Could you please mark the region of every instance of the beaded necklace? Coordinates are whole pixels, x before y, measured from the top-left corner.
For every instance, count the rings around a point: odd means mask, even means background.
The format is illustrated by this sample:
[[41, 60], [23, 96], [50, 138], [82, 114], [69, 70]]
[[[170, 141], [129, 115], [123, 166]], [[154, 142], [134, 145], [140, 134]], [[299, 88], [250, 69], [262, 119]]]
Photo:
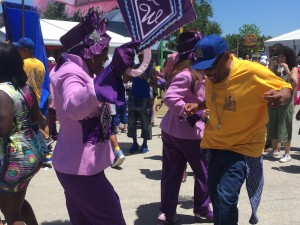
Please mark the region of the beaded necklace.
[[221, 124], [221, 120], [224, 114], [226, 102], [227, 96], [227, 91], [229, 80], [229, 75], [228, 78], [226, 80], [225, 89], [224, 87], [225, 92], [224, 97], [224, 103], [223, 105], [221, 114], [220, 115], [216, 104], [216, 98], [217, 98], [216, 94], [214, 90], [214, 86], [212, 83], [211, 89], [212, 93], [211, 97], [211, 101], [214, 105], [217, 115], [218, 120], [217, 127], [218, 130], [221, 129], [222, 125]]

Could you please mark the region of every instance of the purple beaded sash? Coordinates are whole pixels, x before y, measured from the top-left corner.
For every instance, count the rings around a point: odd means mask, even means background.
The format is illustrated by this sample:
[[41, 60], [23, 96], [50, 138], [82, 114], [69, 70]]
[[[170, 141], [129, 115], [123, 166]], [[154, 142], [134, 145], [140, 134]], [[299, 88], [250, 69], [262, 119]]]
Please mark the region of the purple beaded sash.
[[112, 121], [109, 104], [104, 103], [100, 116], [91, 118], [87, 118], [83, 120], [79, 121], [80, 122], [82, 126], [83, 136], [83, 143], [85, 144], [95, 145], [100, 142], [104, 142], [104, 141], [109, 139], [109, 137], [111, 134], [111, 121]]

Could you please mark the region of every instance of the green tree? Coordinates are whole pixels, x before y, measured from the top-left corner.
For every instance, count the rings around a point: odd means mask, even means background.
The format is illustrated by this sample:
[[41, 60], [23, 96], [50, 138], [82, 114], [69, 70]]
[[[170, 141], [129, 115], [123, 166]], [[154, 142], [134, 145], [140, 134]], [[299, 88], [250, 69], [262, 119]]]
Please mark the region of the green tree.
[[244, 24], [243, 26], [239, 28], [239, 34], [244, 37], [249, 34], [253, 34], [257, 36], [258, 37], [260, 36], [261, 32], [258, 27], [254, 24]]
[[195, 2], [193, 5], [197, 19], [183, 27], [183, 30], [196, 30], [201, 32], [202, 34], [207, 35], [214, 33], [218, 34], [222, 34], [222, 30], [220, 24], [211, 20], [213, 16], [213, 10], [211, 4], [211, 0], [202, 0]]
[[47, 5], [45, 12], [43, 15], [43, 18], [48, 19], [58, 20], [71, 21], [78, 21], [79, 23], [82, 13], [80, 10], [74, 13], [74, 14], [70, 16], [69, 17], [65, 11], [65, 8], [66, 4], [61, 2], [49, 2]]
[[[211, 0], [200, 0], [196, 2], [193, 5], [197, 19], [194, 21], [188, 24], [183, 27], [183, 31], [192, 30], [196, 30], [200, 32], [204, 35], [208, 35], [214, 33], [220, 35], [222, 34], [222, 30], [220, 24], [216, 22], [210, 20], [213, 16], [213, 10], [211, 4]], [[167, 48], [175, 50], [175, 48], [180, 32], [178, 31], [172, 35], [171, 40], [174, 40], [169, 42], [168, 41]]]
[[[244, 24], [243, 26], [239, 28], [239, 34], [234, 34], [226, 35], [226, 37], [225, 38], [231, 50], [235, 52], [239, 58], [240, 57], [245, 58], [247, 54], [248, 56], [252, 55], [259, 56], [260, 52], [263, 51], [264, 41], [265, 40], [269, 39], [271, 37], [266, 37], [263, 35], [261, 35], [261, 32], [259, 28], [254, 24]], [[254, 45], [250, 47], [245, 44], [245, 37], [249, 34], [253, 34], [257, 37], [257, 41]]]
[[[241, 57], [245, 58], [247, 54], [248, 55], [251, 56], [256, 59], [258, 58], [261, 51], [262, 51], [263, 45], [262, 41], [261, 40], [261, 32], [258, 27], [254, 24], [244, 24], [243, 26], [239, 28], [239, 33], [240, 35], [243, 39], [241, 43], [240, 44], [240, 50], [239, 52]], [[247, 46], [245, 42], [245, 37], [249, 34], [253, 34], [255, 35], [257, 39], [256, 43], [252, 46]]]
[[204, 34], [208, 35], [213, 34], [218, 34], [220, 36], [223, 32], [221, 28], [220, 24], [214, 21], [209, 21], [208, 24], [207, 29], [206, 27], [206, 32]]
[[62, 20], [67, 20], [68, 17], [66, 13], [65, 12], [65, 3], [57, 2], [49, 2], [47, 5], [45, 13], [44, 12], [43, 16], [45, 19]]
[[243, 42], [243, 37], [242, 39], [241, 35], [237, 34], [229, 34], [231, 35], [226, 35], [226, 37], [225, 38], [230, 50], [234, 52], [237, 56], [239, 56], [241, 45], [242, 40]]

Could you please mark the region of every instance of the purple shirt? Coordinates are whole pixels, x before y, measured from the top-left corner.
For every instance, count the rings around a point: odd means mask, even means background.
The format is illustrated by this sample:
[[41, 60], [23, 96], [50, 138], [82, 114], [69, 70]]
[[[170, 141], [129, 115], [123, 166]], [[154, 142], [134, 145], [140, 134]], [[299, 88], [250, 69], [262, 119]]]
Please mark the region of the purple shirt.
[[168, 134], [174, 137], [184, 139], [189, 139], [193, 140], [202, 139], [204, 127], [204, 121], [199, 120], [193, 129], [186, 120], [187, 115], [184, 111], [184, 107], [186, 103], [200, 103], [205, 101], [205, 88], [203, 83], [196, 81], [194, 88], [194, 94], [191, 90], [192, 80], [192, 76], [189, 70], [185, 69], [179, 73], [173, 78], [171, 83], [165, 94], [164, 102], [169, 109], [162, 120], [160, 126], [163, 131]]
[[52, 159], [54, 168], [60, 172], [68, 174], [83, 175], [93, 175], [98, 173], [110, 166], [113, 159], [113, 154], [109, 140], [102, 142], [98, 142], [94, 139], [86, 141], [84, 137], [91, 137], [86, 133], [88, 129], [83, 129], [83, 124], [82, 120], [89, 118], [97, 119], [101, 113], [103, 107], [103, 103], [98, 101], [95, 92], [93, 80], [89, 75], [87, 66], [80, 57], [65, 53], [63, 56], [66, 62], [60, 66], [59, 70], [55, 72], [51, 70], [50, 78], [53, 89], [55, 100], [55, 105], [58, 118], [60, 122], [60, 128], [57, 142]]

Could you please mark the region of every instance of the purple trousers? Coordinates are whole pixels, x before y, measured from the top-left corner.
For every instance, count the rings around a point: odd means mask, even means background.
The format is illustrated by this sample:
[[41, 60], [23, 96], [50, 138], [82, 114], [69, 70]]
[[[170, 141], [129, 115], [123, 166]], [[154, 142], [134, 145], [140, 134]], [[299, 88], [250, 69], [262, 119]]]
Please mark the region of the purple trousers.
[[209, 205], [210, 201], [207, 184], [208, 172], [208, 160], [200, 158], [200, 140], [192, 140], [175, 138], [162, 131], [163, 151], [163, 159], [161, 183], [161, 211], [165, 214], [167, 218], [175, 217], [182, 177], [187, 162], [189, 163], [195, 175], [194, 192], [194, 208], [193, 212], [202, 216], [205, 216], [212, 212]]
[[75, 225], [126, 225], [122, 212], [119, 198], [113, 187], [106, 177], [104, 171], [92, 176], [83, 176], [66, 174], [56, 171], [57, 176], [65, 192], [66, 202], [67, 207], [71, 223]]

